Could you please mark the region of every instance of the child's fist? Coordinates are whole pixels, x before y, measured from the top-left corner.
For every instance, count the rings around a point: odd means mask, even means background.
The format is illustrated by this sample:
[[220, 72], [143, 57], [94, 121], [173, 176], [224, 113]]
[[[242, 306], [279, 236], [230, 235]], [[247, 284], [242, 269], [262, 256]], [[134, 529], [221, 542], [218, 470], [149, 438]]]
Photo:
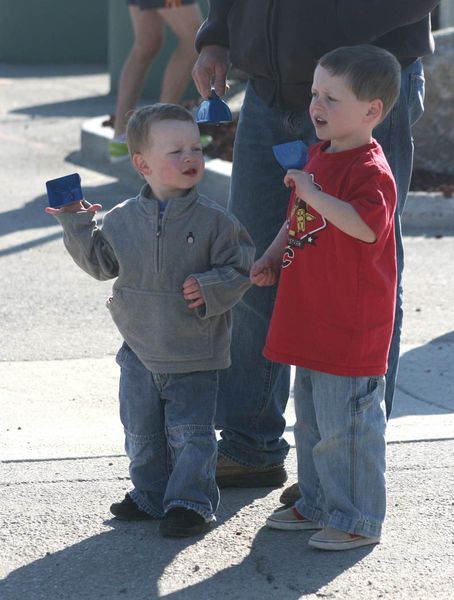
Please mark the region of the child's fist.
[[191, 276], [186, 279], [182, 286], [184, 299], [186, 300], [188, 308], [196, 308], [205, 304], [204, 298], [198, 282], [195, 277]]
[[252, 284], [260, 287], [273, 285], [278, 280], [278, 271], [270, 256], [264, 255], [254, 263], [251, 268], [250, 275], [250, 280]]
[[76, 201], [65, 205], [60, 208], [45, 207], [45, 212], [52, 215], [59, 214], [64, 212], [68, 213], [85, 212], [95, 212], [102, 209], [102, 205], [96, 204], [90, 205], [87, 201], [83, 200], [84, 201]]
[[284, 183], [286, 187], [290, 187], [294, 189], [297, 196], [304, 199], [304, 195], [318, 189], [314, 182], [313, 175], [304, 171], [299, 170], [295, 169], [289, 169], [284, 178]]

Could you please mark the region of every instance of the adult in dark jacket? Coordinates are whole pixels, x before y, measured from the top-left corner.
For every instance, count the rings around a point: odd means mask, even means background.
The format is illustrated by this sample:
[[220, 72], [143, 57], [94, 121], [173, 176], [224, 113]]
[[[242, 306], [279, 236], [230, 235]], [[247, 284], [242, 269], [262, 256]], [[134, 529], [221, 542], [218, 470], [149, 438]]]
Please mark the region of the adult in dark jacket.
[[[202, 96], [209, 97], [212, 84], [219, 95], [225, 94], [225, 79], [230, 62], [250, 76], [236, 134], [230, 194], [230, 208], [249, 230], [260, 257], [273, 239], [285, 215], [289, 196], [283, 184], [284, 171], [273, 158], [272, 145], [298, 138], [309, 144], [317, 140], [307, 109], [310, 103], [312, 78], [316, 61], [326, 52], [340, 46], [369, 43], [386, 48], [397, 57], [402, 67], [401, 94], [392, 112], [373, 132], [383, 148], [396, 180], [398, 195], [396, 215], [396, 232], [398, 279], [396, 315], [387, 376], [386, 404], [388, 417], [391, 410], [397, 372], [402, 321], [402, 289], [403, 251], [400, 219], [410, 184], [413, 154], [411, 127], [423, 113], [424, 80], [420, 57], [432, 53], [434, 46], [430, 28], [430, 13], [440, 2], [432, 0], [233, 0], [210, 0], [209, 13], [196, 38], [196, 47], [200, 54], [193, 71], [193, 78]], [[223, 377], [218, 402], [217, 425], [221, 430], [217, 476], [219, 486], [280, 486], [287, 478], [283, 462], [290, 447], [282, 437], [285, 426], [284, 413], [289, 391], [289, 367], [269, 362], [261, 355], [274, 301], [275, 288], [254, 288], [249, 290], [234, 312], [234, 333], [232, 348], [232, 366]]]

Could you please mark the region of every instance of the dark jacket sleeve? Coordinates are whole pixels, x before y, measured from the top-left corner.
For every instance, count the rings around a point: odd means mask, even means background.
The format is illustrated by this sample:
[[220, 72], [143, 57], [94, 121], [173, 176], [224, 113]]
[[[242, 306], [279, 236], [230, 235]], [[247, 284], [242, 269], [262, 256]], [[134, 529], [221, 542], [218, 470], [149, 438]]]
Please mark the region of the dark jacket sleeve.
[[338, 20], [345, 36], [353, 43], [363, 43], [373, 41], [398, 28], [413, 24], [423, 19], [439, 4], [441, 0], [367, 0], [336, 0]]
[[196, 37], [195, 44], [198, 53], [203, 46], [212, 45], [217, 45], [225, 47], [229, 47], [229, 35], [227, 19], [230, 9], [236, 0], [210, 0], [207, 18], [202, 24]]

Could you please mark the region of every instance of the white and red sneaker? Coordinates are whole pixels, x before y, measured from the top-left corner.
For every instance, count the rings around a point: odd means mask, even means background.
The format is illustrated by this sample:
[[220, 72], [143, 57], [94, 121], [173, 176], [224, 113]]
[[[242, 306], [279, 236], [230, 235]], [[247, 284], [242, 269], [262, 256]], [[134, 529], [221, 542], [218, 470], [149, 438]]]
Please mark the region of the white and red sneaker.
[[321, 526], [317, 522], [311, 521], [299, 513], [294, 506], [287, 508], [279, 508], [268, 517], [266, 521], [266, 526], [275, 529], [292, 531], [303, 530], [312, 530], [321, 529]]
[[328, 527], [310, 537], [308, 544], [318, 549], [325, 550], [335, 551], [352, 549], [371, 544], [376, 544], [380, 542], [380, 537], [367, 537], [342, 531], [334, 528]]

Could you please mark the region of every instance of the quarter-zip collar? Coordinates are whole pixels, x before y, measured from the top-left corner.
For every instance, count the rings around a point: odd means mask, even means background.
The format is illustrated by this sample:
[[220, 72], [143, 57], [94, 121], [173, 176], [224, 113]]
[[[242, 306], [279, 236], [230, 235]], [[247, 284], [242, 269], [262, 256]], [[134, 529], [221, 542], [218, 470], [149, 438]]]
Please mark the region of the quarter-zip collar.
[[[166, 220], [170, 219], [179, 218], [191, 210], [193, 204], [197, 201], [198, 195], [197, 187], [195, 186], [188, 191], [186, 195], [177, 197], [171, 197], [166, 200], [167, 204], [165, 214]], [[148, 218], [156, 219], [159, 214], [159, 202], [153, 193], [151, 188], [147, 182], [141, 189], [138, 198], [138, 206], [140, 211]]]

